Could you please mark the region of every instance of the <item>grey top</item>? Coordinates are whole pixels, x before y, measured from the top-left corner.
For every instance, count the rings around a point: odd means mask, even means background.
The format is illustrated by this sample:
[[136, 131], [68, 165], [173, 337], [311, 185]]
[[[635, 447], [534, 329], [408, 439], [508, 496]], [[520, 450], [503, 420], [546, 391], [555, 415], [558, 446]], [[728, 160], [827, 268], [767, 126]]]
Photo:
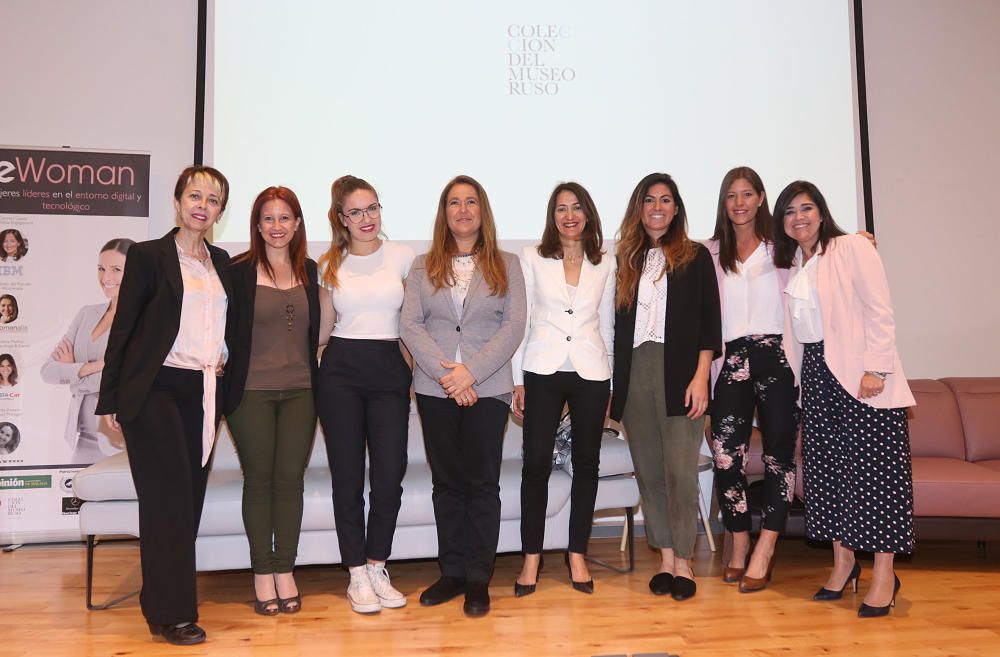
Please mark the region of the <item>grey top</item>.
[[311, 388], [311, 375], [309, 361], [309, 321], [308, 302], [304, 288], [300, 285], [288, 290], [278, 290], [272, 287], [257, 285], [251, 343], [250, 365], [245, 390], [294, 390]]
[[407, 277], [400, 321], [400, 337], [416, 361], [413, 383], [416, 393], [437, 397], [447, 396], [437, 380], [450, 371], [441, 366], [441, 361], [453, 361], [457, 349], [461, 349], [463, 362], [476, 379], [475, 390], [480, 397], [508, 397], [513, 391], [511, 360], [524, 335], [526, 319], [526, 301], [523, 275], [517, 256], [507, 252], [501, 252], [507, 270], [508, 290], [504, 296], [491, 296], [489, 287], [478, 269], [474, 273], [460, 317], [455, 307], [449, 287], [436, 290], [426, 274], [426, 253], [415, 260]]

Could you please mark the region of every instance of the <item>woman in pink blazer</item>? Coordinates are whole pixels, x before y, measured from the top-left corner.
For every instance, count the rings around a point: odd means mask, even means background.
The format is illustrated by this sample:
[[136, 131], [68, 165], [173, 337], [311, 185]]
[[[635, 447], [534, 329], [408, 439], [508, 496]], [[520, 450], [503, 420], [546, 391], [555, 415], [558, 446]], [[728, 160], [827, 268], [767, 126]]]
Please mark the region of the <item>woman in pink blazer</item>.
[[806, 500], [806, 529], [808, 538], [833, 542], [834, 567], [827, 581], [813, 598], [822, 601], [839, 599], [850, 581], [856, 592], [860, 569], [854, 550], [875, 552], [872, 584], [859, 609], [859, 617], [887, 616], [900, 585], [893, 571], [894, 553], [911, 553], [914, 542], [912, 516], [913, 496], [908, 427], [905, 408], [915, 404], [895, 347], [895, 327], [886, 276], [877, 252], [865, 236], [845, 235], [832, 218], [824, 198], [814, 184], [797, 180], [781, 191], [774, 208], [775, 265], [791, 269], [786, 294], [784, 338], [792, 368], [801, 384], [804, 416], [803, 433], [804, 484]]
[[525, 562], [514, 587], [515, 596], [522, 597], [535, 591], [544, 539], [545, 512], [555, 436], [564, 407], [568, 402], [571, 420], [573, 477], [567, 561], [572, 588], [584, 593], [593, 593], [593, 582], [585, 561], [597, 490], [601, 438], [609, 401], [614, 329], [615, 259], [604, 254], [600, 219], [589, 192], [578, 183], [560, 183], [550, 196], [541, 244], [523, 249], [520, 258], [526, 289], [529, 319], [523, 340], [513, 359], [515, 389], [512, 405], [513, 414], [524, 419], [524, 458], [521, 489], [521, 536]]

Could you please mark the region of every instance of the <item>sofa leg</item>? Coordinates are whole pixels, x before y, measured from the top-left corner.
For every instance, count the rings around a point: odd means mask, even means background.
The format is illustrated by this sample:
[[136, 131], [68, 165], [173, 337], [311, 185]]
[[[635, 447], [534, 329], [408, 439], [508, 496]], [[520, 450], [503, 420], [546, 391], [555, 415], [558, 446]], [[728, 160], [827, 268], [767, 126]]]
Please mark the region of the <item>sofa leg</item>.
[[586, 558], [587, 561], [621, 574], [634, 571], [635, 566], [634, 559], [634, 510], [630, 507], [625, 507], [626, 519], [626, 526], [625, 530], [628, 550], [628, 568], [617, 567], [603, 560], [588, 555]]
[[102, 604], [97, 605], [93, 604], [92, 598], [93, 588], [94, 556], [94, 551], [96, 544], [95, 535], [87, 535], [87, 562], [86, 585], [86, 605], [88, 610], [104, 610], [114, 606], [127, 599], [138, 594], [139, 590], [135, 591]]

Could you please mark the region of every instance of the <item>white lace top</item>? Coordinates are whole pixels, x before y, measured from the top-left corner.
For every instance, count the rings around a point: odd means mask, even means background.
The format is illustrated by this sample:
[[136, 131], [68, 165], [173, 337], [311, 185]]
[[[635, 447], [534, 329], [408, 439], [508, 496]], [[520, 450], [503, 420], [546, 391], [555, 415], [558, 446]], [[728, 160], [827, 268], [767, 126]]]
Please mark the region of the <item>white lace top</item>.
[[662, 249], [655, 247], [647, 251], [638, 289], [636, 302], [637, 308], [633, 347], [637, 347], [644, 342], [664, 342], [665, 322], [668, 281], [665, 271], [666, 259]]

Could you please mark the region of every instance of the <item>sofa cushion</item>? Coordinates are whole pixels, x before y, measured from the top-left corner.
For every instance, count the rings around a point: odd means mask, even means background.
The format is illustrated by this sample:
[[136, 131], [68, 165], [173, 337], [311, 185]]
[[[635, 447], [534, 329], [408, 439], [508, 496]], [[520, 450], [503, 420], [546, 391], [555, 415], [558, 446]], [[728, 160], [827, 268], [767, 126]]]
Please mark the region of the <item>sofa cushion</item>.
[[136, 500], [136, 493], [126, 452], [122, 451], [98, 462], [78, 472], [74, 477], [73, 483], [74, 493], [83, 501]]
[[916, 516], [972, 517], [1000, 518], [1000, 505], [996, 501], [1000, 496], [1000, 471], [955, 459], [936, 457], [913, 457], [914, 511]]
[[[634, 473], [630, 451], [627, 443], [622, 436], [623, 434], [613, 435], [609, 430], [605, 430], [601, 444], [600, 458], [598, 476], [603, 477]], [[571, 460], [564, 465], [564, 471], [572, 477], [573, 472]]]
[[1000, 459], [990, 459], [992, 460], [978, 461], [977, 460], [976, 465], [977, 465], [991, 469], [991, 470], [1000, 471]]
[[954, 395], [949, 387], [940, 381], [925, 379], [911, 379], [909, 385], [918, 405], [908, 410], [911, 452], [914, 456], [931, 457], [944, 457], [965, 460], [966, 456], [962, 422]]
[[1000, 459], [1000, 378], [982, 377], [980, 378], [947, 378], [941, 380], [954, 392], [960, 413], [965, 436], [967, 459], [973, 462], [992, 459]]

